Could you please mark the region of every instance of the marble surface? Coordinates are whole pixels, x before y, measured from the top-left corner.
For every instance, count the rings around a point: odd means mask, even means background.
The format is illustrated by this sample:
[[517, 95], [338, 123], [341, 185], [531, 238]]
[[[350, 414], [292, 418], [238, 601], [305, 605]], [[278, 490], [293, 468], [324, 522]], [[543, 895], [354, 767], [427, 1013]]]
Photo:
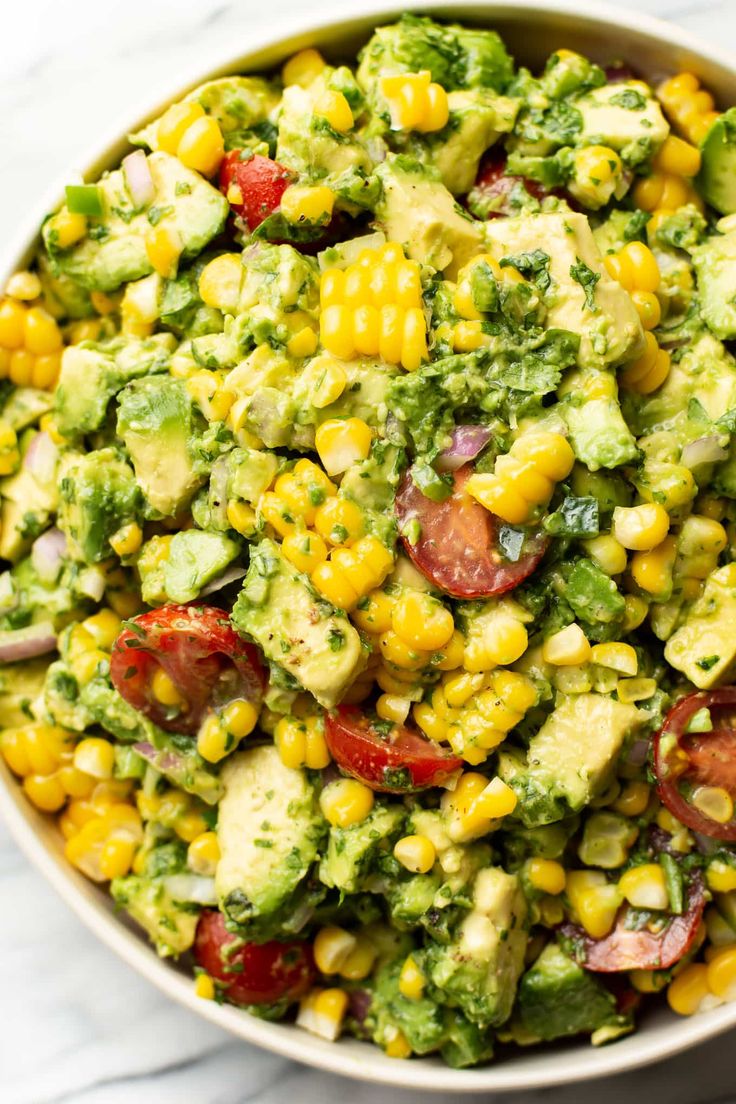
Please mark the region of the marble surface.
[[[420, 1094], [372, 1088], [306, 1069], [243, 1044], [169, 1002], [92, 937], [23, 858], [0, 823], [0, 1099], [5, 1104], [145, 1104], [282, 1104], [293, 1095], [302, 1104], [338, 1104], [348, 1095], [355, 1104], [419, 1104]], [[0, 241], [6, 242], [23, 225], [28, 204], [37, 204], [51, 181], [76, 162], [117, 119], [131, 115], [131, 104], [144, 103], [154, 88], [171, 86], [205, 54], [247, 40], [259, 7], [254, 0], [28, 0], [3, 7], [3, 29], [0, 38], [0, 147], [3, 151], [0, 215]], [[672, 1104], [713, 1104], [736, 1101], [731, 1051], [736, 1033], [660, 1065], [606, 1082], [503, 1098], [509, 1104], [584, 1104], [594, 1095], [598, 1104], [666, 1099]], [[637, 9], [664, 16], [736, 52], [736, 0], [637, 0]], [[270, 10], [282, 15], [315, 11], [314, 0], [272, 0]], [[450, 1097], [436, 1097], [437, 1104], [449, 1104]]]

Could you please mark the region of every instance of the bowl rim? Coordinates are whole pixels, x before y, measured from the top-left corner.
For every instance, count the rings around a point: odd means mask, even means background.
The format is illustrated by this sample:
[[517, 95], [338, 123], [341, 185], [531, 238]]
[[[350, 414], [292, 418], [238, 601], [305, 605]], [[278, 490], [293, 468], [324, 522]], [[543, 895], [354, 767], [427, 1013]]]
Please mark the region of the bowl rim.
[[[335, 1045], [286, 1024], [269, 1023], [234, 1007], [197, 998], [190, 977], [156, 955], [143, 933], [126, 926], [113, 911], [106, 891], [93, 885], [68, 864], [48, 819], [31, 807], [5, 763], [0, 758], [0, 809], [14, 841], [85, 926], [120, 958], [177, 1003], [249, 1043], [322, 1071], [392, 1087], [457, 1092], [518, 1091], [595, 1079], [636, 1069], [674, 1055], [736, 1026], [736, 1002], [689, 1019], [675, 1020], [641, 1031], [612, 1047], [598, 1050], [583, 1042], [561, 1052], [568, 1060], [559, 1061], [560, 1046], [506, 1063], [456, 1071], [430, 1059], [403, 1063], [387, 1058], [371, 1044], [352, 1041]], [[110, 165], [126, 144], [124, 137], [158, 114], [166, 105], [213, 76], [258, 66], [265, 55], [272, 55], [274, 64], [312, 39], [317, 40], [336, 28], [399, 17], [403, 9], [383, 0], [351, 0], [349, 18], [335, 0], [327, 0], [315, 18], [290, 13], [270, 18], [249, 36], [247, 52], [221, 46], [211, 50], [186, 82], [165, 81], [136, 107], [120, 114], [108, 128], [109, 139], [96, 142], [81, 160], [84, 179]], [[736, 75], [736, 56], [671, 23], [641, 12], [596, 1], [581, 18], [601, 30], [623, 24], [646, 37], [710, 62]], [[429, 0], [413, 8], [437, 17], [473, 18], [492, 26], [494, 18], [524, 12], [581, 19], [579, 0], [515, 0], [466, 3], [461, 0]], [[55, 208], [75, 170], [67, 172], [46, 191], [7, 246], [0, 251], [0, 283], [26, 261], [37, 243], [40, 226], [47, 213]]]

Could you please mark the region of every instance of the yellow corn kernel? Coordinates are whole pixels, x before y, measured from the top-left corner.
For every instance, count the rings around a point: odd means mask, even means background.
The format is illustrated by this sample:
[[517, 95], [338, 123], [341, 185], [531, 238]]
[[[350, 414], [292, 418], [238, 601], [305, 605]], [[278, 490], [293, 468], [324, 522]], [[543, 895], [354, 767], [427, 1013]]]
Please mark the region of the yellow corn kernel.
[[493, 778], [485, 787], [472, 803], [469, 812], [470, 816], [482, 816], [492, 820], [504, 817], [513, 812], [518, 802], [517, 794], [501, 778]]
[[591, 145], [576, 151], [574, 158], [574, 192], [587, 205], [595, 207], [603, 206], [611, 197], [622, 175], [623, 167], [620, 157], [612, 148], [601, 145]]
[[104, 843], [99, 858], [99, 868], [103, 879], [108, 880], [127, 875], [131, 868], [135, 854], [136, 846], [132, 840], [123, 838], [111, 838]]
[[87, 220], [85, 216], [71, 213], [65, 206], [49, 220], [49, 240], [60, 250], [68, 249], [87, 235]]
[[664, 871], [659, 863], [648, 863], [633, 867], [625, 872], [619, 880], [618, 886], [620, 891], [633, 907], [645, 909], [662, 910], [669, 907], [669, 899]]
[[194, 991], [196, 996], [202, 999], [209, 1000], [214, 1000], [216, 993], [215, 983], [212, 977], [205, 973], [198, 973], [194, 982]]
[[209, 178], [217, 171], [225, 153], [223, 136], [217, 121], [213, 116], [204, 116], [195, 119], [183, 132], [176, 148], [176, 155], [184, 165], [199, 172]]
[[729, 1001], [736, 999], [736, 945], [720, 949], [711, 959], [707, 967], [707, 984], [711, 993], [722, 1000]]
[[395, 667], [408, 671], [419, 671], [429, 664], [431, 656], [430, 652], [416, 649], [406, 642], [391, 629], [381, 635], [379, 639], [379, 649], [384, 659]]
[[61, 365], [61, 354], [58, 352], [35, 357], [31, 373], [31, 383], [33, 387], [43, 390], [51, 390], [57, 382]]
[[356, 938], [356, 945], [341, 964], [339, 971], [340, 976], [348, 980], [357, 981], [368, 977], [372, 972], [377, 956], [377, 950], [368, 938], [359, 934]]
[[400, 973], [398, 986], [401, 994], [406, 998], [412, 1000], [418, 1000], [422, 998], [426, 981], [424, 976], [413, 956], [409, 955], [404, 962]]
[[644, 813], [649, 803], [651, 791], [647, 783], [641, 781], [634, 780], [627, 782], [610, 807], [616, 812], [629, 817], [637, 817]]
[[[341, 365], [329, 355], [324, 354], [311, 361], [304, 371], [302, 378], [309, 388], [309, 395], [311, 404], [318, 409], [323, 409], [339, 399], [343, 393], [347, 384], [347, 376]], [[296, 354], [290, 349], [293, 355], [310, 355], [308, 354]]]
[[346, 828], [362, 822], [371, 812], [374, 802], [374, 795], [371, 789], [355, 779], [344, 778], [326, 784], [320, 796], [320, 806], [323, 814], [330, 824], [337, 827]]
[[338, 566], [328, 560], [315, 568], [310, 577], [312, 582], [318, 591], [330, 602], [336, 607], [350, 611], [354, 608], [360, 597], [358, 591], [348, 580]]
[[627, 561], [626, 551], [616, 538], [611, 534], [602, 534], [597, 537], [584, 541], [583, 544], [588, 554], [605, 573], [612, 576], [620, 574], [626, 569]]
[[406, 1037], [400, 1029], [392, 1027], [390, 1039], [388, 1029], [386, 1033], [387, 1037], [384, 1048], [384, 1052], [388, 1058], [402, 1059], [406, 1059], [410, 1057], [412, 1053], [412, 1049]]
[[624, 246], [619, 255], [625, 266], [631, 286], [626, 290], [655, 293], [660, 285], [660, 272], [655, 256], [646, 244], [638, 241], [631, 241]]
[[712, 860], [708, 866], [706, 878], [709, 887], [713, 892], [726, 893], [736, 890], [736, 868], [720, 860]]
[[9, 279], [4, 293], [14, 299], [24, 301], [32, 301], [40, 296], [42, 289], [41, 282], [37, 274], [29, 271], [20, 271], [13, 274]]
[[564, 867], [556, 861], [539, 857], [529, 859], [526, 865], [526, 872], [532, 886], [541, 892], [552, 895], [558, 895], [564, 891], [566, 884], [566, 873]]
[[189, 844], [187, 851], [187, 864], [194, 873], [204, 876], [214, 876], [220, 856], [220, 850], [216, 833], [212, 831], [205, 831], [196, 836]]
[[24, 343], [26, 310], [21, 304], [9, 299], [0, 302], [0, 347], [4, 349], [20, 349]]
[[315, 964], [320, 972], [327, 975], [339, 973], [346, 960], [355, 949], [357, 945], [357, 940], [355, 936], [344, 929], [336, 926], [328, 926], [319, 931], [314, 939], [313, 949]]
[[653, 292], [635, 290], [631, 293], [631, 297], [638, 314], [644, 330], [648, 331], [652, 330], [658, 326], [661, 320], [661, 306], [659, 300]]
[[292, 56], [283, 66], [281, 75], [284, 87], [295, 84], [307, 89], [323, 71], [326, 64], [321, 54], [315, 48], [307, 48]]
[[636, 552], [632, 558], [630, 566], [632, 578], [641, 589], [655, 596], [665, 596], [671, 588], [672, 582], [672, 574], [677, 552], [677, 542], [674, 537], [668, 536], [656, 547], [650, 551], [644, 552]]
[[320, 564], [327, 560], [327, 547], [319, 534], [308, 531], [299, 531], [295, 530], [284, 537], [282, 544], [282, 551], [285, 557], [300, 571], [309, 574]]
[[301, 1002], [296, 1021], [297, 1025], [323, 1038], [333, 1041], [339, 1036], [348, 1007], [348, 993], [337, 988], [313, 989]]
[[361, 600], [358, 606], [352, 613], [353, 622], [358, 628], [367, 633], [378, 634], [385, 632], [392, 627], [392, 611], [394, 603], [394, 599], [382, 590], [374, 590]]
[[17, 349], [11, 353], [9, 362], [8, 375], [11, 381], [18, 386], [22, 387], [31, 385], [35, 363], [35, 357], [25, 349]]
[[333, 545], [350, 545], [364, 534], [364, 514], [358, 505], [348, 499], [335, 496], [330, 496], [317, 509], [314, 520], [315, 529], [325, 541]]
[[693, 792], [691, 799], [692, 803], [701, 813], [720, 824], [726, 824], [733, 818], [734, 808], [733, 800], [727, 790], [721, 787], [713, 786], [699, 786]]
[[376, 712], [381, 719], [390, 721], [396, 724], [402, 724], [406, 721], [411, 705], [411, 701], [409, 698], [390, 694], [383, 694], [378, 697], [375, 706]]
[[134, 554], [139, 551], [142, 543], [142, 530], [139, 524], [135, 522], [132, 522], [123, 526], [112, 535], [109, 540], [111, 546], [116, 554], [120, 557], [126, 557]]
[[171, 227], [164, 224], [153, 227], [148, 231], [145, 237], [145, 248], [148, 259], [153, 268], [161, 277], [166, 279], [173, 278], [176, 274], [179, 258], [183, 248], [181, 238], [175, 227]]
[[646, 503], [633, 507], [616, 507], [613, 514], [613, 531], [616, 538], [623, 547], [635, 551], [650, 551], [662, 543], [667, 535], [670, 522], [669, 516], [662, 506], [656, 503]]
[[232, 253], [224, 253], [206, 264], [200, 274], [198, 287], [200, 296], [205, 304], [229, 314], [235, 314], [238, 307], [241, 279], [243, 271], [240, 255]]
[[170, 106], [158, 122], [156, 131], [158, 147], [168, 153], [175, 155], [183, 135], [196, 120], [204, 116], [204, 110], [200, 104], [195, 101], [187, 101]]
[[473, 672], [489, 670], [499, 665], [509, 665], [519, 659], [525, 652], [528, 644], [528, 633], [523, 623], [509, 613], [499, 612], [488, 627], [488, 631], [479, 638], [469, 638], [466, 644], [463, 664], [466, 670]]
[[249, 700], [237, 698], [225, 705], [221, 712], [221, 723], [232, 736], [238, 741], [251, 733], [255, 727], [258, 717], [258, 710]]
[[[243, 501], [229, 501], [226, 512], [229, 525], [238, 532], [245, 536], [252, 536], [256, 530], [257, 521], [255, 511]], [[272, 524], [271, 518], [265, 518]], [[286, 529], [287, 534], [292, 526]], [[261, 503], [261, 513], [263, 511]]]
[[65, 804], [67, 797], [66, 793], [57, 775], [44, 775], [30, 774], [23, 778], [23, 789], [30, 801], [39, 809], [44, 812], [56, 812]]
[[209, 762], [215, 763], [225, 757], [234, 745], [232, 738], [225, 727], [221, 723], [217, 714], [212, 713], [205, 720], [200, 728], [197, 738], [197, 750], [202, 757]]
[[66, 764], [58, 769], [57, 776], [68, 796], [74, 798], [85, 798], [91, 795], [97, 783], [95, 779], [89, 776], [70, 764]]
[[436, 851], [433, 843], [428, 837], [421, 835], [409, 835], [398, 840], [393, 849], [394, 857], [408, 870], [413, 873], [426, 873], [433, 868], [436, 858]]
[[428, 738], [438, 743], [447, 739], [448, 727], [447, 722], [444, 717], [439, 716], [427, 703], [420, 702], [414, 705], [412, 712], [413, 718], [418, 726]]
[[322, 343], [329, 353], [338, 358], [344, 360], [352, 359], [357, 352], [353, 327], [353, 316], [349, 307], [339, 303], [323, 306], [320, 316], [320, 334]]
[[456, 324], [452, 331], [452, 341], [453, 349], [457, 352], [471, 352], [482, 347], [488, 341], [479, 321], [463, 321]]
[[591, 647], [580, 626], [574, 623], [545, 639], [542, 650], [542, 655], [544, 662], [559, 666], [566, 666], [577, 665], [585, 663], [590, 659]]
[[321, 424], [317, 429], [315, 435], [315, 447], [322, 463], [329, 475], [336, 475], [346, 471], [354, 464], [364, 460], [369, 456], [372, 439], [372, 429], [360, 418], [348, 418], [346, 419], [331, 419]]
[[313, 186], [295, 185], [288, 186], [281, 197], [280, 209], [285, 218], [292, 224], [306, 223], [320, 223], [329, 221], [333, 211], [335, 198], [334, 193], [330, 188], [323, 185]]
[[446, 125], [449, 117], [449, 106], [447, 94], [442, 86], [431, 81], [431, 74], [428, 69], [415, 73], [405, 73], [381, 78], [380, 88], [389, 105], [393, 129], [417, 130], [423, 133], [427, 133], [441, 129]]
[[437, 600], [424, 592], [410, 590], [403, 594], [394, 605], [392, 612], [392, 629], [407, 644], [416, 649], [427, 651], [434, 651], [443, 647], [449, 640], [454, 630], [453, 614]]
[[301, 769], [306, 763], [306, 726], [291, 718], [282, 718], [277, 722], [274, 732], [274, 738], [282, 763], [292, 769]]
[[[567, 874], [566, 885], [567, 894], [582, 926], [592, 938], [602, 938], [610, 932], [615, 922], [616, 916], [621, 903], [621, 893], [615, 885], [607, 884], [603, 875], [598, 879], [598, 872], [588, 871], [572, 871]], [[593, 876], [590, 881], [582, 881], [581, 876]]]
[[313, 355], [317, 349], [318, 341], [317, 335], [311, 327], [305, 326], [299, 330], [288, 340], [286, 348], [288, 353], [292, 356], [302, 359]]
[[687, 177], [695, 177], [700, 170], [702, 158], [698, 148], [673, 135], [668, 135], [653, 161], [653, 168], [659, 171]]
[[680, 1015], [687, 1016], [692, 1015], [697, 1012], [704, 998], [709, 995], [708, 974], [708, 967], [702, 963], [691, 963], [684, 968], [670, 983], [667, 990], [667, 1001], [672, 1011]]
[[315, 114], [327, 120], [332, 129], [342, 134], [352, 129], [354, 122], [353, 114], [345, 95], [339, 91], [327, 90], [320, 97], [315, 106]]
[[77, 344], [87, 341], [95, 341], [99, 338], [102, 331], [102, 323], [101, 319], [83, 319], [69, 325], [67, 329], [67, 342], [70, 344]]
[[25, 311], [24, 320], [24, 343], [26, 351], [34, 356], [47, 355], [57, 352], [62, 347], [62, 336], [56, 321], [48, 312], [41, 307], [31, 307]]
[[622, 642], [608, 642], [594, 645], [592, 646], [590, 658], [592, 663], [612, 669], [628, 676], [636, 676], [638, 669], [638, 659], [635, 649], [629, 644]]
[[107, 779], [112, 778], [115, 758], [113, 745], [106, 739], [93, 737], [89, 737], [80, 741], [76, 746], [74, 752], [74, 765], [77, 769], [90, 776], [99, 779]]

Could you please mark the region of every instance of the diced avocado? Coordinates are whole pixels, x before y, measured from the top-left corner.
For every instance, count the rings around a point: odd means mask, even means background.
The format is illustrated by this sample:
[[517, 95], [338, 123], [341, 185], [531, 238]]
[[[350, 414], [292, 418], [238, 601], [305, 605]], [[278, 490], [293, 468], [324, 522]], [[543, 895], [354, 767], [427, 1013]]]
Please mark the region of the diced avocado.
[[89, 291], [63, 273], [52, 273], [50, 261], [45, 254], [39, 253], [37, 260], [37, 273], [41, 281], [44, 306], [56, 318], [73, 320], [86, 318], [95, 314], [90, 298]]
[[619, 1023], [614, 995], [597, 980], [594, 975], [580, 967], [553, 942], [546, 946], [533, 965], [522, 977], [519, 986], [517, 1008], [522, 1027], [537, 1039], [546, 1041], [582, 1033], [589, 1034], [610, 1022]]
[[445, 913], [440, 914], [436, 906], [437, 898], [442, 886], [442, 877], [440, 871], [434, 870], [425, 874], [401, 875], [395, 879], [387, 882], [385, 891], [392, 921], [402, 930], [423, 925], [430, 927], [436, 927], [436, 918], [440, 916], [444, 920]]
[[250, 566], [241, 592], [232, 613], [232, 621], [238, 631], [251, 637], [260, 645], [269, 660], [281, 666], [327, 709], [336, 704], [365, 663], [359, 635], [347, 619], [314, 590], [307, 577], [296, 570], [284, 557], [275, 542], [266, 538], [251, 550]]
[[405, 811], [402, 806], [376, 804], [367, 818], [358, 824], [347, 828], [331, 827], [326, 851], [320, 865], [319, 878], [326, 886], [337, 889], [342, 893], [355, 893], [363, 890], [366, 877], [370, 874], [377, 858], [382, 853], [389, 853], [403, 825]]
[[392, 545], [396, 537], [396, 524], [392, 507], [404, 465], [402, 451], [391, 445], [374, 442], [370, 455], [366, 460], [353, 464], [342, 478], [338, 492], [338, 497], [347, 499], [357, 504], [363, 510], [366, 529], [376, 535], [388, 545]]
[[582, 693], [559, 698], [555, 709], [529, 743], [526, 762], [514, 752], [502, 750], [499, 754], [499, 776], [516, 791], [519, 800], [517, 815], [528, 828], [553, 823], [581, 809], [600, 793], [607, 783], [626, 737], [646, 719], [636, 707], [595, 693]]
[[132, 469], [113, 448], [107, 448], [82, 454], [73, 452], [64, 453], [60, 464], [59, 483], [60, 498], [58, 524], [67, 537], [67, 544], [71, 557], [88, 563], [98, 563], [113, 554], [108, 540], [121, 526], [134, 520], [139, 515], [142, 503], [139, 488]]
[[699, 690], [730, 682], [736, 669], [736, 564], [729, 564], [712, 572], [707, 579], [702, 595], [695, 601], [687, 613], [683, 624], [669, 639], [665, 648], [665, 658], [670, 665], [684, 674]]
[[575, 100], [575, 106], [582, 116], [583, 124], [579, 140], [582, 145], [600, 144], [617, 150], [627, 164], [635, 166], [651, 159], [669, 134], [669, 125], [663, 115], [657, 99], [639, 82], [622, 82], [605, 84], [586, 93]]
[[693, 262], [697, 274], [701, 313], [711, 331], [722, 340], [736, 338], [736, 228], [726, 233], [709, 237], [693, 252]]
[[57, 473], [59, 469], [59, 450], [46, 434], [30, 430], [23, 437], [21, 447], [23, 460], [27, 457], [30, 449], [34, 450], [34, 465], [22, 463], [19, 472], [0, 481], [0, 494], [2, 498], [2, 506], [0, 518], [0, 558], [16, 562], [27, 552], [33, 539], [46, 529], [54, 513], [59, 507], [59, 488], [57, 482]]
[[547, 312], [546, 326], [574, 332], [580, 337], [578, 363], [580, 367], [598, 368], [631, 359], [643, 351], [643, 330], [631, 297], [607, 272], [585, 216], [579, 213], [562, 211], [495, 219], [484, 225], [489, 250], [498, 261], [511, 260], [525, 254], [541, 254], [547, 259], [546, 272], [549, 277], [549, 286], [543, 289]]
[[[270, 117], [279, 102], [278, 92], [273, 84], [261, 77], [233, 75], [209, 81], [190, 92], [182, 102], [195, 102], [200, 104], [206, 113], [216, 119], [225, 140], [226, 149], [247, 147], [269, 139], [271, 130]], [[161, 118], [157, 118], [141, 131], [130, 137], [133, 143], [158, 149], [158, 126]]]
[[228, 918], [239, 924], [245, 924], [273, 914], [288, 903], [318, 856], [327, 825], [319, 810], [317, 794], [305, 772], [284, 766], [275, 747], [271, 745], [236, 753], [227, 760], [222, 772], [224, 795], [219, 803], [218, 838], [221, 854], [216, 873], [216, 889], [221, 908]]
[[396, 23], [376, 28], [373, 36], [361, 52], [357, 76], [359, 84], [370, 95], [382, 75], [429, 70], [433, 81], [440, 83], [447, 91], [462, 88], [489, 88], [503, 92], [513, 76], [513, 62], [496, 31], [465, 27], [455, 24], [439, 24], [427, 17], [404, 14]]
[[492, 1033], [473, 1023], [455, 1009], [445, 1009], [445, 1024], [447, 1037], [440, 1049], [441, 1058], [452, 1068], [465, 1068], [489, 1061], [493, 1056], [493, 1046], [494, 1042]]
[[482, 226], [458, 206], [450, 192], [439, 178], [418, 162], [391, 155], [375, 170], [383, 185], [383, 194], [376, 210], [376, 222], [390, 240], [402, 243], [410, 257], [445, 273], [450, 279], [473, 256], [481, 251]]
[[111, 881], [110, 891], [117, 905], [125, 909], [136, 922], [145, 930], [156, 947], [158, 954], [163, 957], [178, 956], [188, 950], [193, 944], [199, 915], [199, 911], [188, 905], [177, 904], [168, 889], [166, 877], [152, 878], [144, 876], [131, 875]]
[[36, 704], [36, 712], [39, 720], [65, 728], [75, 732], [82, 732], [94, 723], [94, 718], [79, 699], [79, 688], [77, 682], [65, 661], [58, 660], [48, 666], [41, 697]]
[[435, 945], [427, 950], [427, 963], [431, 982], [473, 1022], [485, 1026], [495, 1026], [505, 1022], [511, 1011], [518, 979], [522, 971], [527, 940], [525, 899], [517, 876], [496, 867], [489, 866], [477, 873], [473, 892], [473, 906], [461, 923], [455, 941], [448, 945]]
[[599, 373], [595, 371], [578, 370], [565, 379], [564, 386], [566, 394], [559, 408], [566, 421], [575, 455], [591, 471], [614, 468], [635, 460], [638, 454], [636, 442], [623, 416], [617, 395], [615, 381], [606, 377], [602, 382], [606, 383], [611, 394], [590, 398], [586, 396]]
[[23, 725], [34, 717], [30, 707], [42, 693], [49, 664], [47, 658], [42, 657], [0, 666], [0, 714], [3, 726], [10, 727]]
[[722, 214], [727, 215], [736, 212], [736, 108], [732, 107], [718, 116], [708, 132], [701, 146], [702, 162], [697, 182], [701, 195], [713, 207]]
[[272, 485], [277, 473], [279, 460], [275, 453], [249, 448], [235, 448], [228, 454], [227, 461], [228, 472], [227, 483], [228, 496], [237, 497], [255, 506], [263, 493]]
[[294, 84], [285, 88], [280, 102], [278, 122], [278, 136], [275, 156], [278, 162], [309, 180], [335, 186], [346, 173], [353, 177], [359, 172], [365, 178], [373, 167], [372, 158], [357, 135], [337, 133], [315, 110], [315, 104], [327, 89], [329, 81], [321, 76], [307, 88]]
[[54, 394], [50, 392], [33, 388], [16, 387], [2, 406], [2, 421], [17, 432], [35, 424], [41, 417], [52, 409], [54, 404]]
[[117, 429], [130, 455], [141, 490], [153, 508], [165, 516], [174, 515], [189, 502], [194, 492], [202, 483], [203, 477], [195, 471], [190, 449], [193, 436], [205, 425], [195, 408], [183, 381], [167, 376], [153, 376], [133, 381], [122, 390], [119, 397]]
[[399, 981], [404, 959], [398, 958], [381, 965], [377, 971], [372, 985], [371, 1002], [365, 1025], [373, 1040], [379, 1045], [385, 1046], [399, 1029], [403, 1033], [413, 1052], [422, 1056], [438, 1049], [446, 1038], [445, 1016], [443, 1006], [428, 996], [410, 999], [401, 994]]
[[169, 355], [177, 343], [171, 334], [159, 334], [145, 339], [118, 337], [104, 343], [85, 342], [68, 346], [64, 351], [59, 381], [55, 395], [55, 420], [60, 433], [72, 439], [77, 439], [101, 427], [105, 421], [110, 401], [131, 379], [167, 371]]
[[194, 528], [174, 533], [164, 571], [164, 587], [169, 601], [181, 603], [192, 601], [209, 581], [222, 572], [240, 553], [240, 545], [221, 533], [206, 532]]
[[104, 212], [100, 218], [89, 218], [88, 234], [81, 242], [65, 250], [60, 250], [55, 235], [53, 219], [46, 222], [43, 229], [44, 242], [52, 262], [52, 269], [67, 275], [86, 288], [107, 292], [114, 290], [124, 283], [144, 277], [154, 271], [146, 250], [146, 236], [153, 225], [163, 225], [177, 234], [182, 245], [181, 258], [197, 255], [223, 228], [230, 209], [225, 197], [199, 174], [187, 168], [176, 158], [159, 150], [146, 158], [155, 189], [153, 204], [145, 211], [136, 209], [127, 188], [123, 169], [116, 170], [102, 177], [97, 186]]
[[564, 598], [570, 606], [578, 620], [591, 627], [621, 624], [625, 613], [625, 600], [615, 582], [590, 559], [582, 558], [577, 560], [572, 565], [564, 564], [562, 570], [564, 584], [560, 589]]

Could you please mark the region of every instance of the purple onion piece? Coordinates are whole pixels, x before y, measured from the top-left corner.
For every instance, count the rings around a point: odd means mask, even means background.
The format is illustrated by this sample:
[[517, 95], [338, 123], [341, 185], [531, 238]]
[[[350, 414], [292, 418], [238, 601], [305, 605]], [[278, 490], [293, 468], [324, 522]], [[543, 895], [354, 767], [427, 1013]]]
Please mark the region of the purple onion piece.
[[632, 743], [625, 757], [625, 761], [632, 766], [641, 766], [646, 762], [650, 744], [649, 740], [643, 739], [632, 741]]
[[155, 186], [144, 150], [139, 149], [125, 157], [121, 164], [127, 187], [134, 205], [138, 210], [146, 207], [152, 202], [155, 196]]
[[199, 596], [202, 597], [214, 593], [235, 581], [243, 577], [246, 573], [247, 569], [241, 566], [233, 565], [226, 569], [219, 575], [213, 579], [199, 592]]
[[714, 837], [710, 837], [694, 831], [693, 835], [698, 851], [707, 856], [711, 855], [720, 849], [723, 843]]
[[20, 629], [0, 632], [0, 663], [11, 663], [47, 654], [55, 650], [57, 642], [57, 635], [51, 622], [42, 622]]
[[439, 454], [437, 461], [437, 468], [441, 471], [456, 471], [471, 460], [475, 459], [491, 439], [491, 430], [487, 427], [479, 425], [460, 425], [453, 430], [451, 444]]
[[49, 482], [53, 477], [58, 454], [58, 449], [48, 434], [42, 431], [35, 434], [30, 443], [23, 459], [23, 466], [29, 473], [42, 482]]
[[608, 83], [619, 83], [626, 82], [637, 79], [634, 70], [624, 62], [619, 62], [614, 64], [604, 67], [604, 71]]
[[709, 435], [686, 444], [682, 450], [681, 461], [684, 466], [692, 468], [705, 463], [716, 463], [726, 459], [729, 451], [721, 446], [719, 435]]
[[31, 560], [34, 568], [43, 582], [50, 584], [54, 583], [58, 577], [64, 555], [67, 547], [65, 534], [54, 526], [37, 538], [33, 545], [31, 552]]
[[369, 1013], [372, 1002], [372, 995], [369, 990], [361, 989], [356, 989], [349, 992], [349, 1008], [350, 1014], [359, 1024], [363, 1024]]

